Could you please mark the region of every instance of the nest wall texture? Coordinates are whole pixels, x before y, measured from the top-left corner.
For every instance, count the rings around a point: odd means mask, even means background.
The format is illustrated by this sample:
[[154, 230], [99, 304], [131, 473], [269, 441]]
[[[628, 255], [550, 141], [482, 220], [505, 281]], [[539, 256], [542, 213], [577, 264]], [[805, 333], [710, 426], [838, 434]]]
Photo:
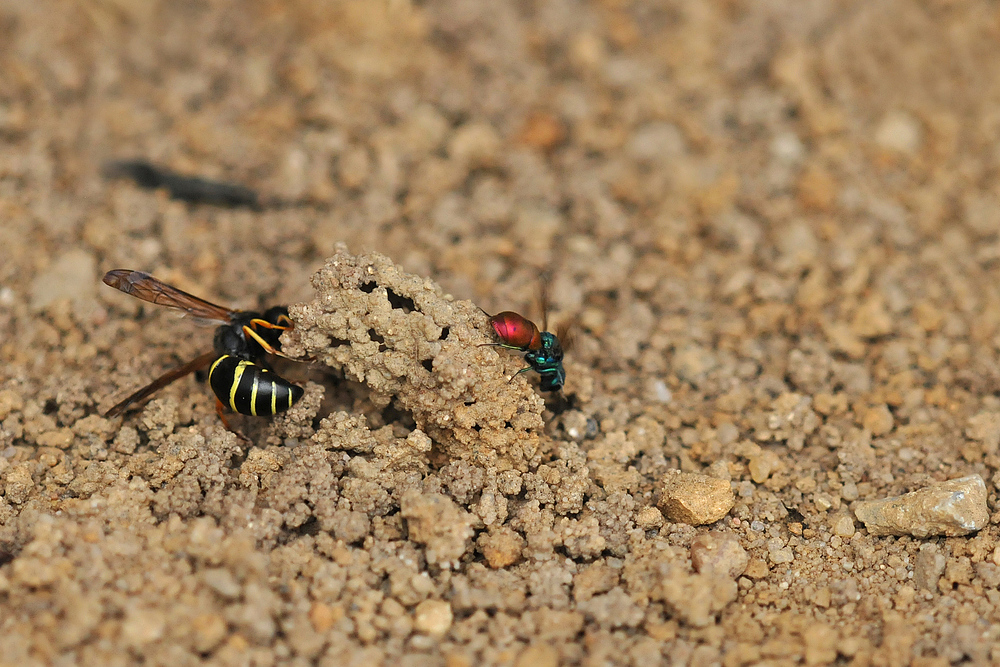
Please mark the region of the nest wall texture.
[[[990, 2], [517, 2], [14, 2], [0, 4], [0, 612], [0, 665], [68, 664], [579, 665], [987, 664], [1000, 658], [1000, 531], [996, 515], [1000, 460], [1000, 246], [997, 9]], [[306, 389], [296, 406], [273, 419], [232, 418], [245, 441], [220, 425], [209, 389], [187, 377], [119, 419], [100, 415], [129, 392], [210, 348], [209, 331], [100, 285], [104, 270], [135, 268], [217, 303], [247, 310], [287, 303], [295, 323], [274, 369]], [[498, 348], [486, 314], [510, 309], [541, 323], [536, 295], [546, 286], [552, 330], [570, 325], [564, 392], [543, 396], [516, 352]], [[255, 188], [257, 208], [193, 205], [101, 176], [106, 160], [134, 157]]]

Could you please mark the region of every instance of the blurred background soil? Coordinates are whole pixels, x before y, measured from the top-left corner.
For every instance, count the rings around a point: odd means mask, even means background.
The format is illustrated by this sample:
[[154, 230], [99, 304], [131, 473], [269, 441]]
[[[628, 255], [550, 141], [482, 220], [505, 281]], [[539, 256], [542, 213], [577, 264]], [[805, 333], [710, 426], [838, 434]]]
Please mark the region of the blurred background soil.
[[[500, 665], [983, 664], [1000, 659], [1000, 554], [996, 521], [971, 537], [919, 539], [869, 536], [850, 505], [974, 473], [985, 478], [993, 512], [1000, 436], [1000, 208], [997, 204], [1000, 151], [1000, 12], [994, 2], [808, 1], [315, 1], [5, 0], [0, 6], [0, 531], [0, 664], [155, 664]], [[311, 300], [310, 279], [339, 241], [355, 252], [375, 250], [491, 313], [514, 309], [541, 323], [538, 290], [547, 285], [549, 326], [571, 326], [565, 394], [546, 397], [544, 449], [527, 473], [504, 476], [437, 455], [385, 476], [371, 462], [414, 425], [369, 401], [365, 386], [307, 365], [289, 365], [289, 378], [308, 384], [305, 416], [236, 422], [254, 441], [248, 446], [220, 428], [210, 391], [189, 377], [117, 421], [99, 414], [159, 373], [208, 349], [211, 332], [100, 285], [104, 270], [136, 268], [227, 306], [246, 308]], [[181, 172], [236, 182], [291, 205], [253, 210], [191, 205], [100, 175], [106, 160], [146, 158]], [[730, 481], [738, 501], [728, 516], [708, 528], [670, 523], [655, 509], [659, 484], [673, 468]], [[729, 577], [709, 578], [696, 565], [709, 529], [734, 537], [748, 558]], [[342, 429], [371, 429], [370, 448], [311, 440], [312, 424], [335, 409]], [[411, 435], [414, 453], [432, 445]]]

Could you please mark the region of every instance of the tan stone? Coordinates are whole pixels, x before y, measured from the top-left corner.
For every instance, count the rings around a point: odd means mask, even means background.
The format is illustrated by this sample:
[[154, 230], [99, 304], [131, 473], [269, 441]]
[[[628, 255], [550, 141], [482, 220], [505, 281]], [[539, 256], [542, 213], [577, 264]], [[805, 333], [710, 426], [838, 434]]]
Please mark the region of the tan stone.
[[872, 338], [891, 334], [894, 328], [894, 322], [892, 316], [887, 310], [884, 302], [881, 297], [872, 297], [862, 303], [856, 312], [851, 324], [851, 329], [854, 334], [862, 338]]
[[546, 643], [540, 643], [529, 646], [519, 655], [515, 664], [518, 667], [557, 667], [559, 664], [559, 653], [555, 648]]
[[769, 450], [761, 450], [758, 454], [751, 457], [748, 463], [748, 468], [751, 478], [754, 482], [759, 484], [765, 482], [774, 471], [778, 470], [782, 467], [782, 463], [778, 455]]
[[881, 436], [890, 432], [894, 425], [894, 419], [892, 414], [887, 405], [883, 403], [874, 406], [868, 407], [862, 410], [860, 417], [861, 425], [872, 433], [873, 436]]
[[525, 541], [521, 535], [506, 525], [497, 530], [481, 535], [477, 541], [477, 545], [491, 568], [496, 569], [503, 568], [514, 564], [520, 560]]
[[316, 632], [323, 633], [329, 630], [344, 614], [342, 609], [338, 607], [336, 608], [321, 602], [315, 602], [310, 609], [309, 614], [310, 621]]
[[853, 519], [848, 514], [843, 514], [833, 519], [831, 528], [834, 534], [842, 537], [849, 538], [855, 534], [855, 527]]
[[657, 507], [647, 506], [639, 510], [636, 515], [636, 522], [639, 527], [645, 530], [650, 530], [658, 528], [664, 524], [664, 518], [662, 513]]
[[414, 629], [418, 632], [439, 638], [444, 636], [450, 628], [453, 621], [453, 614], [450, 604], [444, 601], [428, 599], [418, 604], [415, 610], [414, 623]]
[[758, 559], [751, 559], [744, 571], [744, 576], [755, 580], [765, 578], [769, 573], [769, 568], [765, 560]]
[[698, 474], [675, 471], [666, 475], [662, 483], [658, 505], [668, 519], [673, 522], [694, 525], [700, 525], [712, 523], [726, 516], [735, 503], [735, 498], [729, 482]]
[[36, 441], [39, 446], [46, 447], [55, 447], [61, 449], [68, 449], [72, 443], [74, 438], [73, 430], [65, 427], [44, 432], [39, 435]]
[[936, 535], [961, 536], [977, 531], [984, 527], [989, 521], [985, 483], [978, 474], [935, 484], [901, 496], [871, 501], [860, 501], [855, 508], [855, 514], [864, 524], [871, 535], [909, 535], [920, 538]]
[[697, 536], [691, 545], [691, 559], [694, 570], [699, 573], [712, 572], [735, 579], [745, 571], [749, 561], [747, 553], [740, 543], [738, 537], [731, 533], [714, 531]]

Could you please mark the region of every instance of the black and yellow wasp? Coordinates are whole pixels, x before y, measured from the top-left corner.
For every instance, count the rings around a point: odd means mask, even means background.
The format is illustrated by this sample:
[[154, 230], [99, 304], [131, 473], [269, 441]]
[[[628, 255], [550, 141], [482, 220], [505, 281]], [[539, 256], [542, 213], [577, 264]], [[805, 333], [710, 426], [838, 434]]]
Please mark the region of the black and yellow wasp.
[[217, 398], [217, 409], [224, 422], [223, 409], [227, 408], [241, 414], [259, 416], [273, 415], [289, 409], [302, 395], [304, 390], [277, 375], [261, 359], [267, 354], [283, 356], [280, 352], [280, 334], [294, 327], [286, 307], [275, 306], [262, 313], [233, 310], [210, 303], [163, 282], [146, 273], [124, 269], [108, 271], [102, 281], [108, 285], [142, 300], [180, 310], [202, 321], [219, 324], [214, 335], [213, 351], [203, 354], [183, 365], [171, 370], [109, 409], [105, 417], [118, 416], [127, 408], [187, 374], [209, 368], [208, 381]]

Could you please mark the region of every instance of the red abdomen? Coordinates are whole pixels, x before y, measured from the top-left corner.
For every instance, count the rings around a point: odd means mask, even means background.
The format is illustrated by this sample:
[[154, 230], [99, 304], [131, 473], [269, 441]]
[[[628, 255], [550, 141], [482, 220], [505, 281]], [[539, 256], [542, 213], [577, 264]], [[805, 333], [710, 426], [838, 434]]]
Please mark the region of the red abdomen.
[[505, 311], [490, 317], [490, 322], [497, 335], [505, 345], [525, 350], [536, 350], [541, 348], [541, 338], [540, 331], [534, 323], [520, 315], [510, 311]]

